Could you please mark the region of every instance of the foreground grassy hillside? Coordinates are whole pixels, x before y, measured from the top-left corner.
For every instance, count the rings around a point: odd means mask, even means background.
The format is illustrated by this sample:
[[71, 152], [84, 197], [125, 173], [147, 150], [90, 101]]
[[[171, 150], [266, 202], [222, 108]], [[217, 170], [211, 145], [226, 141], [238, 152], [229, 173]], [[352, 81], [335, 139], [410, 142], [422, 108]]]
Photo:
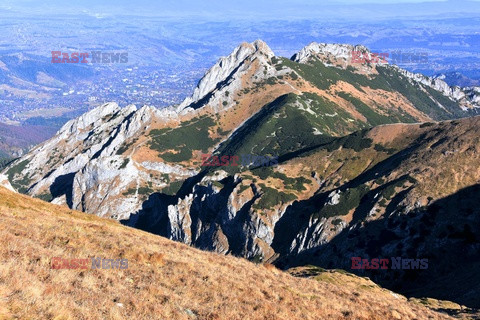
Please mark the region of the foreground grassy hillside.
[[[216, 319], [447, 319], [448, 317], [379, 287], [366, 279], [337, 272], [317, 273], [312, 278], [306, 271], [294, 270], [295, 277], [267, 265], [257, 265], [238, 258], [205, 252], [138, 230], [125, 227], [114, 221], [103, 219], [13, 193], [0, 186], [0, 319]], [[123, 258], [128, 259], [128, 269], [72, 270], [50, 269], [52, 257], [73, 258], [99, 257], [112, 259]]]

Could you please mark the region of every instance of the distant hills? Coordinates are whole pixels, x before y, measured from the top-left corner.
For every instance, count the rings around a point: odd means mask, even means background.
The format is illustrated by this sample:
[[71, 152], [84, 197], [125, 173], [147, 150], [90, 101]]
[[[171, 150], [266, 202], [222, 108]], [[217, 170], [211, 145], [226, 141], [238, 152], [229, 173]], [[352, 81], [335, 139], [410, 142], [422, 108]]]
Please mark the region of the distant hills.
[[24, 0], [9, 4], [8, 9], [0, 8], [7, 15], [18, 13], [33, 15], [50, 14], [63, 15], [83, 13], [84, 15], [100, 19], [112, 16], [127, 16], [131, 15], [153, 17], [174, 18], [179, 19], [193, 17], [200, 19], [230, 19], [234, 21], [249, 18], [253, 20], [259, 19], [266, 20], [275, 20], [281, 17], [288, 20], [301, 18], [332, 19], [346, 19], [353, 20], [392, 19], [398, 17], [432, 17], [455, 14], [464, 16], [478, 14], [480, 9], [476, 1], [468, 1], [464, 0], [452, 1], [408, 2], [386, 3], [367, 1], [326, 1], [322, 3], [312, 0], [303, 0], [293, 3], [289, 1], [265, 1], [261, 3], [251, 0], [244, 1], [240, 4], [215, 0], [200, 4], [192, 0], [168, 1], [154, 4], [145, 0], [138, 1], [138, 4], [134, 5], [128, 1], [118, 1], [116, 7], [108, 6], [92, 0], [85, 1], [80, 4], [74, 3], [64, 6], [60, 0], [53, 0], [49, 2], [49, 6], [41, 3], [35, 4]]
[[21, 156], [31, 148], [41, 142], [53, 136], [58, 129], [52, 126], [30, 125], [19, 126], [0, 123], [0, 158], [15, 158]]

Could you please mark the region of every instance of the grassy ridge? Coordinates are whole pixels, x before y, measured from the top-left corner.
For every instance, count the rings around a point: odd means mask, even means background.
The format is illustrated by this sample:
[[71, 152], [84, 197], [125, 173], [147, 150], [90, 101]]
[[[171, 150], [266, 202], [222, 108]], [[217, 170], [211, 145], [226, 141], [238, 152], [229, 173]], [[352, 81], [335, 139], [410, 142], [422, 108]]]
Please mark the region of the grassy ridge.
[[[0, 186], [0, 238], [5, 245], [0, 247], [0, 294], [0, 319], [29, 318], [56, 319], [152, 319], [343, 319], [347, 316], [356, 319], [449, 319], [447, 317], [432, 311], [419, 304], [410, 303], [405, 298], [378, 287], [370, 281], [348, 274], [333, 272], [309, 275], [298, 269], [293, 272], [296, 278], [269, 265], [257, 265], [238, 258], [205, 252], [138, 230], [122, 226], [118, 222], [71, 210], [7, 191]], [[52, 257], [87, 259], [95, 257], [110, 259], [128, 259], [128, 269], [92, 269], [56, 270], [50, 268]]]

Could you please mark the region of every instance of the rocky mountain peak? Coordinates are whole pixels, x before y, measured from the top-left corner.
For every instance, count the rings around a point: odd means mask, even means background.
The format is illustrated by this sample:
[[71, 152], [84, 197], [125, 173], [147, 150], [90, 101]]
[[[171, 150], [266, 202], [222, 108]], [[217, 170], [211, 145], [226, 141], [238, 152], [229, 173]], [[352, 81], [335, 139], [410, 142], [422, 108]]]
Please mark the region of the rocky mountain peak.
[[255, 52], [257, 52], [261, 53], [270, 57], [270, 58], [274, 56], [274, 53], [270, 48], [263, 40], [258, 39], [248, 45], [254, 46]]
[[352, 51], [358, 51], [364, 53], [370, 53], [369, 49], [362, 45], [337, 44], [321, 43], [313, 42], [303, 48], [298, 52], [292, 56], [291, 60], [300, 63], [305, 63], [309, 61], [312, 57], [316, 57], [321, 59], [321, 60], [333, 58], [337, 59], [343, 59], [346, 61], [350, 60]]
[[480, 99], [478, 93], [480, 89], [476, 87], [462, 88], [458, 86], [450, 86], [444, 80], [446, 76], [431, 77], [418, 73], [413, 73], [394, 65], [388, 65], [384, 60], [377, 63], [357, 63], [352, 60], [353, 56], [353, 52], [359, 52], [363, 55], [365, 54], [372, 58], [372, 52], [366, 47], [362, 45], [336, 44], [320, 43], [312, 42], [291, 57], [292, 61], [305, 64], [312, 61], [313, 58], [318, 59], [326, 66], [344, 69], [348, 67], [353, 67], [356, 73], [371, 74], [377, 74], [377, 66], [384, 66], [392, 69], [411, 80], [413, 83], [419, 83], [435, 90], [451, 100], [459, 103], [462, 109], [466, 111], [473, 108], [480, 108]]
[[121, 110], [117, 103], [111, 102], [110, 103], [106, 103], [95, 108], [89, 111], [77, 118], [69, 121], [61, 128], [59, 132], [71, 132], [76, 129], [85, 129], [96, 122], [100, 120], [109, 114], [113, 114]]
[[184, 100], [176, 110], [181, 111], [189, 107], [196, 110], [198, 102], [209, 101], [214, 92], [227, 83], [234, 79], [239, 79], [238, 73], [247, 69], [250, 64], [245, 62], [251, 62], [257, 58], [264, 63], [274, 56], [273, 52], [263, 40], [257, 40], [251, 43], [244, 42], [234, 49], [232, 53], [225, 57], [221, 57], [215, 65], [207, 71], [199, 82], [192, 95]]

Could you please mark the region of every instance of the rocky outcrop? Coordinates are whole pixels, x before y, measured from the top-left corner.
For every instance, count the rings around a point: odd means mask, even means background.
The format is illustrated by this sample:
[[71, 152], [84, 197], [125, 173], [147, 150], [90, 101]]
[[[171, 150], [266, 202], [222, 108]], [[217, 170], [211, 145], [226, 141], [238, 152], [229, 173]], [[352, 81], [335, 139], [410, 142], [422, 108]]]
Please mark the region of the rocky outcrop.
[[[107, 103], [96, 108], [76, 119], [68, 122], [60, 129], [55, 137], [34, 149], [28, 154], [11, 165], [15, 168], [20, 168], [21, 172], [13, 176], [13, 184], [27, 183], [25, 192], [59, 204], [65, 204], [72, 208], [119, 219], [128, 218], [130, 214], [141, 208], [141, 201], [137, 191], [125, 194], [132, 182], [139, 184], [152, 179], [142, 165], [134, 162], [128, 155], [119, 154], [131, 141], [144, 135], [148, 131], [153, 118], [157, 119], [159, 114], [163, 120], [178, 116], [172, 111], [160, 111], [155, 108], [146, 106], [138, 110], [133, 104], [122, 109], [116, 103]], [[171, 168], [147, 168], [171, 173]], [[191, 175], [195, 172], [184, 171], [183, 175]], [[29, 179], [19, 178], [20, 175]]]
[[1, 186], [11, 191], [16, 192], [15, 190], [11, 185], [9, 181], [7, 176], [3, 174], [0, 174], [0, 186]]
[[[234, 50], [229, 56], [220, 58], [218, 62], [210, 69], [206, 73], [199, 82], [192, 95], [184, 100], [179, 106], [177, 110], [184, 113], [208, 104], [216, 106], [220, 104], [230, 106], [233, 102], [232, 98], [233, 94], [225, 94], [226, 91], [233, 93], [242, 88], [242, 78], [251, 68], [254, 61], [268, 69], [272, 69], [268, 62], [275, 55], [265, 42], [257, 40], [252, 43], [243, 43]], [[266, 74], [258, 72], [257, 77], [264, 78]], [[263, 72], [263, 69], [256, 66], [254, 68]]]
[[478, 87], [471, 87], [461, 88], [457, 86], [450, 86], [443, 80], [441, 78], [429, 77], [419, 73], [413, 73], [395, 66], [394, 67], [400, 72], [408, 78], [418, 83], [420, 83], [440, 92], [445, 96], [449, 98], [453, 101], [459, 102], [464, 109], [464, 110], [468, 110], [468, 108], [480, 108], [480, 100], [479, 96], [480, 88]]
[[352, 56], [352, 52], [360, 52], [363, 54], [369, 54], [371, 53], [369, 49], [362, 45], [337, 44], [321, 43], [312, 42], [297, 53], [292, 56], [291, 60], [300, 63], [308, 63], [310, 59], [314, 58], [314, 57], [326, 62], [332, 59], [337, 61], [342, 60], [346, 63], [351, 61]]
[[325, 65], [344, 68], [353, 67], [363, 73], [373, 73], [376, 66], [381, 66], [393, 68], [414, 82], [422, 84], [439, 92], [453, 101], [458, 102], [464, 110], [475, 108], [480, 108], [479, 87], [467, 87], [463, 88], [456, 86], [450, 86], [440, 77], [429, 77], [419, 73], [413, 73], [394, 65], [386, 65], [386, 60], [382, 61], [367, 63], [352, 63], [353, 52], [357, 52], [372, 59], [371, 53], [369, 49], [362, 45], [334, 44], [312, 42], [312, 43], [303, 48], [297, 53], [292, 56], [291, 60], [300, 63], [309, 63], [313, 58], [320, 59]]

